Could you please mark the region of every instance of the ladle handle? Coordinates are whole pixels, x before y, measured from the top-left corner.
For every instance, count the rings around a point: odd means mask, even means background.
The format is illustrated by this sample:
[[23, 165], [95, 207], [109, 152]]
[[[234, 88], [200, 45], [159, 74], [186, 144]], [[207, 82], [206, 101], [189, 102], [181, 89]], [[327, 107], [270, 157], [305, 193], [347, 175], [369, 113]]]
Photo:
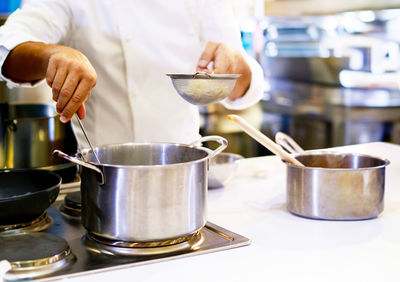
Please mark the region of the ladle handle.
[[86, 139], [86, 140], [90, 147], [98, 163], [98, 164], [102, 164], [101, 163], [94, 148], [91, 143], [88, 137], [85, 129], [77, 113], [75, 113], [76, 120], [77, 120], [82, 131]]
[[303, 153], [304, 151], [291, 137], [286, 134], [282, 132], [277, 132], [275, 136], [275, 142], [281, 146], [285, 149], [290, 153]]
[[284, 150], [277, 144], [269, 138], [263, 134], [238, 115], [228, 115], [227, 118], [233, 121], [245, 132], [253, 138], [272, 152], [277, 155], [282, 159], [297, 166], [305, 166], [296, 159]]

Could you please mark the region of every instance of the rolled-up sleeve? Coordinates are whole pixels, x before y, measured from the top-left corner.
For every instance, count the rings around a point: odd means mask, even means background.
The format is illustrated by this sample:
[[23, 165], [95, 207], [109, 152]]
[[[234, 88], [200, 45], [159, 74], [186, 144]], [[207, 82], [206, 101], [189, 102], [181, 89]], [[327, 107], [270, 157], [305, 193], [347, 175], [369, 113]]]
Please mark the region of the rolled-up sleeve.
[[[70, 10], [68, 5], [68, 1], [64, 0], [60, 1], [37, 0], [24, 1], [22, 8], [17, 10], [9, 16], [5, 24], [0, 27], [0, 69], [2, 70], [4, 62], [10, 51], [18, 45], [27, 42], [59, 43], [66, 35], [70, 24]], [[3, 71], [0, 71], [0, 80], [7, 81], [9, 86], [11, 85], [30, 86], [30, 83], [16, 83], [4, 76]]]
[[201, 40], [205, 42], [211, 41], [215, 41], [224, 43], [235, 49], [241, 53], [245, 59], [251, 71], [251, 80], [249, 88], [245, 94], [240, 98], [233, 101], [226, 99], [221, 102], [226, 108], [234, 110], [242, 110], [255, 104], [263, 97], [264, 87], [264, 76], [262, 68], [256, 60], [247, 54], [242, 45], [239, 25], [234, 15], [231, 3], [226, 0], [221, 0], [217, 1], [211, 0], [204, 0], [199, 10], [204, 11], [200, 13], [201, 27]]

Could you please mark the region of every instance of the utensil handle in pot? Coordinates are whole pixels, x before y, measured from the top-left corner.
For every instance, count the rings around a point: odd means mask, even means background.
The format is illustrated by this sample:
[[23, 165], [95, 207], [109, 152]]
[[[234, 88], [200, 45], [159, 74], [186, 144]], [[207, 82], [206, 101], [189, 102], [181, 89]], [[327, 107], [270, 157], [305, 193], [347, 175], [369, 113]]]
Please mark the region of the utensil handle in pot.
[[220, 144], [220, 146], [211, 153], [208, 158], [212, 158], [214, 157], [221, 152], [228, 146], [228, 141], [224, 138], [219, 136], [215, 136], [213, 135], [211, 136], [207, 136], [203, 137], [196, 141], [191, 144], [191, 146], [197, 146], [197, 144], [201, 144], [201, 143], [210, 141], [214, 141]]
[[95, 171], [101, 175], [101, 180], [98, 184], [102, 185], [106, 182], [105, 181], [104, 173], [97, 167], [96, 166], [74, 157], [70, 156], [59, 150], [54, 150], [53, 153], [53, 155], [55, 155], [73, 163], [83, 166], [87, 168]]
[[282, 159], [294, 165], [299, 166], [305, 166], [295, 158], [285, 151], [283, 148], [250, 124], [244, 119], [237, 115], [231, 114], [226, 117], [233, 121], [245, 132], [250, 136], [268, 149], [273, 153], [278, 156]]
[[290, 153], [303, 153], [304, 151], [291, 137], [286, 134], [282, 132], [277, 132], [275, 136], [275, 142], [278, 144]]

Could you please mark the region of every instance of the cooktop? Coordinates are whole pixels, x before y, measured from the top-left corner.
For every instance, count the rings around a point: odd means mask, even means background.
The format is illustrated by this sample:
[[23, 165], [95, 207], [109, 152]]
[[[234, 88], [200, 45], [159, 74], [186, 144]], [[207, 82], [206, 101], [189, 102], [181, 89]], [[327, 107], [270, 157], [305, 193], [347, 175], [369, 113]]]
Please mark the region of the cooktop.
[[[24, 256], [29, 258], [38, 256], [35, 245], [37, 249], [39, 244], [34, 242], [45, 235], [46, 240], [50, 240], [51, 244], [44, 243], [48, 246], [53, 245], [58, 247], [62, 246], [56, 257], [52, 257], [50, 261], [55, 262], [53, 270], [39, 268], [30, 273], [13, 269], [4, 276], [5, 281], [23, 279], [30, 275], [43, 281], [62, 279], [67, 277], [131, 267], [168, 260], [209, 253], [249, 245], [251, 241], [247, 238], [209, 222], [194, 236], [186, 242], [182, 242], [164, 247], [148, 248], [134, 248], [115, 246], [111, 244], [105, 244], [87, 232], [81, 224], [80, 217], [75, 215], [69, 216], [62, 212], [63, 200], [57, 200], [47, 211], [47, 217], [51, 219], [52, 223], [46, 231], [34, 232], [22, 230], [7, 232], [9, 238], [4, 237], [3, 232], [3, 239], [12, 239], [17, 235], [30, 236], [28, 240], [24, 240]], [[11, 261], [15, 251], [11, 248], [11, 243], [7, 243], [10, 249], [8, 255]], [[17, 245], [15, 250], [21, 250], [21, 246]], [[43, 252], [52, 252], [50, 249]], [[6, 253], [2, 251], [2, 257]]]

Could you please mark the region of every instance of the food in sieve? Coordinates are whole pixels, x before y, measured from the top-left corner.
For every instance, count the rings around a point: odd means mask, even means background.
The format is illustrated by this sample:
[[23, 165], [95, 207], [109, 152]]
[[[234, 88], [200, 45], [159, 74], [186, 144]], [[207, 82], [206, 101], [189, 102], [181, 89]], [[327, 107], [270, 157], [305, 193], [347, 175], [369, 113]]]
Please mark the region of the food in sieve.
[[241, 76], [240, 74], [211, 74], [198, 72], [194, 74], [167, 74], [171, 79], [174, 87], [180, 96], [190, 103], [197, 105], [204, 105], [216, 103], [228, 97], [236, 83], [237, 78]]

